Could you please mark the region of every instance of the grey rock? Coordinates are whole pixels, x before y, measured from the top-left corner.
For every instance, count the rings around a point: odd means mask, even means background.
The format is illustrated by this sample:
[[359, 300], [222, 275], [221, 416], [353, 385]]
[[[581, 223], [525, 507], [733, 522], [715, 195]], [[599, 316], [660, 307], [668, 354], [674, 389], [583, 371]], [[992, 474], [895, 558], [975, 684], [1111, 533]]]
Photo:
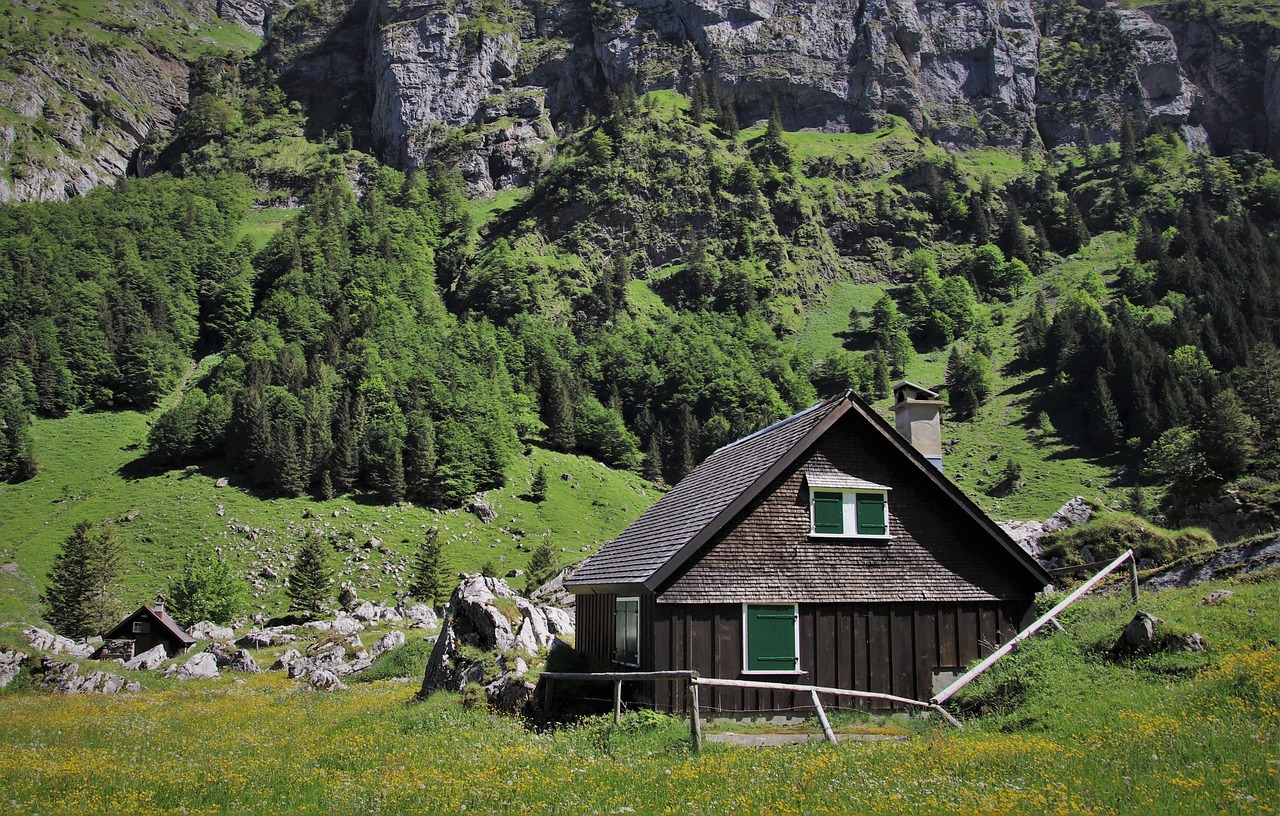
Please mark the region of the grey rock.
[[85, 643], [79, 643], [36, 627], [32, 627], [22, 631], [27, 638], [29, 646], [34, 650], [56, 654], [65, 654], [75, 657], [89, 657], [95, 650], [95, 646]]
[[124, 663], [123, 668], [127, 670], [154, 670], [169, 658], [166, 650], [163, 644], [158, 644], [153, 648], [135, 656], [130, 660]]
[[1227, 598], [1232, 597], [1235, 593], [1229, 590], [1217, 590], [1206, 595], [1199, 603], [1202, 605], [1208, 605], [1215, 606], [1219, 605]]
[[271, 670], [283, 670], [288, 671], [292, 665], [302, 659], [301, 653], [297, 649], [289, 648], [271, 665]]
[[482, 500], [476, 500], [471, 503], [468, 509], [483, 523], [491, 523], [497, 519], [497, 512], [490, 502]]
[[1124, 629], [1121, 638], [1122, 642], [1131, 651], [1143, 651], [1150, 650], [1154, 644], [1157, 627], [1162, 621], [1155, 616], [1144, 611], [1139, 611]]
[[208, 652], [202, 652], [194, 655], [179, 667], [176, 673], [177, 678], [183, 680], [216, 678], [220, 675], [215, 655]]
[[[483, 667], [460, 656], [462, 647], [467, 646], [487, 652], [509, 653], [518, 650], [532, 657], [552, 644], [554, 637], [549, 626], [546, 608], [535, 604], [520, 596], [501, 579], [466, 574], [450, 598], [441, 632], [436, 640], [424, 676], [422, 694], [428, 694], [437, 689], [460, 690], [478, 674], [483, 680]], [[520, 620], [513, 623], [496, 603], [497, 599], [506, 599], [506, 608], [513, 604], [520, 613]]]
[[346, 687], [335, 672], [324, 669], [320, 669], [307, 674], [307, 682], [310, 687], [317, 690], [330, 692], [340, 690], [344, 690]]
[[29, 656], [24, 652], [14, 650], [6, 646], [0, 645], [0, 689], [7, 687], [18, 674]]
[[403, 617], [410, 622], [410, 628], [427, 628], [434, 629], [439, 627], [440, 621], [434, 610], [427, 606], [419, 604], [408, 607], [402, 611]]
[[332, 622], [329, 631], [342, 635], [351, 635], [361, 631], [366, 627], [353, 617], [339, 617]]
[[36, 688], [61, 694], [88, 694], [95, 693], [108, 694], [123, 691], [132, 692], [140, 690], [140, 684], [128, 681], [120, 675], [99, 671], [94, 671], [86, 675], [80, 673], [80, 667], [75, 663], [55, 660], [46, 654], [32, 671], [33, 683]]
[[215, 481], [215, 488], [224, 488], [229, 487], [230, 483], [229, 479], [225, 477], [221, 477]]
[[394, 630], [385, 634], [374, 643], [372, 652], [376, 656], [406, 644], [407, 638], [405, 634], [398, 630]]
[[351, 612], [352, 617], [366, 623], [371, 623], [377, 620], [381, 617], [379, 609], [369, 601], [365, 601]]
[[235, 639], [234, 629], [208, 621], [201, 621], [194, 624], [188, 629], [188, 633], [198, 640], [209, 640], [230, 641]]
[[241, 673], [252, 674], [260, 673], [260, 669], [252, 656], [246, 649], [238, 648], [228, 643], [213, 642], [206, 649], [206, 653], [214, 655], [217, 669]]

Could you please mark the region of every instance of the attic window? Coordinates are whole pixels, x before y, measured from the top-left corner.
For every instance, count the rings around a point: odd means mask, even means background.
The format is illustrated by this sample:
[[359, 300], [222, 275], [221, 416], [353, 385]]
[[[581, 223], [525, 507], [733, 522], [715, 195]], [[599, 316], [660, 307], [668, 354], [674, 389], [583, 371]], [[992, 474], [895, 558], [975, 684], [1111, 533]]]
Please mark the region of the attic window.
[[637, 668], [640, 664], [639, 655], [639, 597], [619, 597], [615, 603], [615, 639], [614, 662]]
[[827, 490], [811, 489], [810, 498], [811, 534], [815, 536], [853, 536], [887, 538], [889, 534], [887, 501], [888, 488], [878, 490]]
[[150, 633], [150, 621], [144, 620], [135, 620], [132, 624], [132, 634], [146, 634]]

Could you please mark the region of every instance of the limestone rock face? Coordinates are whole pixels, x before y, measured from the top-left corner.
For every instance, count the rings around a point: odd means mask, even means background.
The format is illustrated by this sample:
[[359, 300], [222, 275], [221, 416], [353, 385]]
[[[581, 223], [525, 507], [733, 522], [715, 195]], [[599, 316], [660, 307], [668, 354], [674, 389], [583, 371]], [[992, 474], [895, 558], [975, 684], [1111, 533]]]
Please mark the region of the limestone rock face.
[[[486, 665], [461, 657], [462, 647], [469, 646], [484, 652], [510, 653], [517, 650], [531, 658], [550, 647], [555, 637], [553, 628], [564, 625], [566, 616], [553, 612], [520, 596], [501, 579], [467, 574], [452, 595], [446, 612], [444, 624], [428, 662], [421, 692], [427, 694], [438, 689], [461, 691], [468, 682], [494, 682], [494, 678], [486, 678]], [[507, 696], [512, 682], [519, 684], [529, 665], [524, 659], [515, 659], [508, 666], [506, 657], [500, 653], [495, 659], [500, 675], [509, 675], [509, 681], [492, 688]]]
[[89, 657], [95, 650], [95, 646], [84, 643], [79, 643], [36, 627], [32, 627], [23, 631], [28, 640], [29, 645], [33, 650], [58, 654], [66, 654], [76, 657]]
[[32, 673], [35, 687], [56, 693], [73, 694], [88, 694], [92, 693], [109, 694], [124, 691], [137, 691], [141, 688], [140, 684], [128, 681], [120, 675], [99, 671], [94, 671], [87, 674], [80, 674], [80, 667], [75, 663], [56, 660], [47, 655], [41, 658], [39, 665], [33, 668]]
[[153, 670], [160, 666], [164, 661], [168, 659], [168, 655], [163, 644], [158, 644], [153, 648], [135, 656], [124, 664], [123, 668], [129, 670]]
[[14, 650], [4, 646], [0, 646], [0, 689], [7, 687], [18, 674], [22, 666], [26, 661], [28, 657], [26, 653]]

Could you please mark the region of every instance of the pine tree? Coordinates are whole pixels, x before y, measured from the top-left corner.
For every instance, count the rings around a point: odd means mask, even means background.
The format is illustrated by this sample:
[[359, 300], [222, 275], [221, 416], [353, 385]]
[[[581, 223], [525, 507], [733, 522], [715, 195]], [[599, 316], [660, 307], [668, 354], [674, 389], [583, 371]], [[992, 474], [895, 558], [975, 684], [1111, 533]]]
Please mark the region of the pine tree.
[[649, 439], [642, 462], [641, 474], [646, 480], [656, 483], [661, 481], [664, 470], [664, 462], [662, 453], [664, 436], [663, 424], [658, 421], [649, 435]]
[[444, 545], [440, 538], [438, 527], [431, 527], [426, 532], [422, 541], [414, 555], [413, 564], [413, 578], [408, 588], [409, 596], [429, 603], [433, 606], [438, 606], [447, 599], [451, 591], [452, 574], [444, 560]]
[[696, 419], [688, 403], [680, 403], [676, 408], [669, 441], [670, 453], [665, 457], [669, 472], [666, 474], [670, 483], [675, 484], [692, 470], [696, 464], [694, 452], [698, 449], [699, 432]]
[[34, 453], [34, 445], [30, 432], [29, 415], [16, 385], [8, 383], [0, 383], [0, 483], [10, 482], [15, 483], [27, 480], [35, 475], [38, 469]]
[[533, 477], [531, 488], [530, 497], [536, 502], [540, 503], [546, 500], [548, 487], [548, 481], [544, 465], [539, 465]]
[[1215, 396], [1209, 409], [1201, 418], [1198, 437], [1204, 460], [1210, 469], [1219, 477], [1226, 480], [1235, 479], [1246, 471], [1253, 453], [1253, 439], [1256, 433], [1257, 423], [1244, 412], [1241, 402], [1233, 389], [1227, 389]]
[[304, 541], [297, 555], [293, 569], [290, 574], [286, 594], [290, 601], [289, 610], [313, 614], [320, 614], [331, 600], [330, 582], [331, 578], [331, 570], [327, 563], [325, 541], [318, 535], [309, 535]]
[[97, 634], [112, 622], [119, 612], [115, 597], [123, 560], [122, 547], [109, 527], [93, 533], [93, 525], [86, 521], [77, 523], [54, 559], [48, 577], [49, 585], [42, 597], [46, 612], [45, 617], [58, 633], [71, 638], [82, 638]]
[[527, 571], [527, 592], [531, 592], [544, 584], [556, 575], [557, 569], [555, 553], [549, 542], [544, 539], [531, 555]]
[[576, 447], [574, 407], [569, 387], [569, 376], [558, 370], [546, 383], [547, 388], [543, 398], [543, 421], [547, 427], [545, 438], [547, 443], [552, 449], [563, 452], [570, 452]]
[[1119, 418], [1119, 414], [1102, 371], [1095, 371], [1093, 387], [1091, 392], [1090, 411], [1086, 419], [1086, 426], [1091, 428], [1096, 445], [1103, 451], [1110, 452], [1117, 450], [1123, 440], [1123, 429]]
[[1050, 327], [1046, 302], [1042, 292], [1037, 292], [1036, 300], [1022, 328], [1020, 350], [1020, 354], [1023, 359], [1030, 362], [1038, 361], [1044, 348], [1045, 340]]
[[204, 620], [225, 624], [244, 612], [247, 604], [244, 585], [222, 557], [205, 544], [187, 554], [182, 573], [171, 581], [167, 590], [169, 611], [176, 622], [185, 627]]

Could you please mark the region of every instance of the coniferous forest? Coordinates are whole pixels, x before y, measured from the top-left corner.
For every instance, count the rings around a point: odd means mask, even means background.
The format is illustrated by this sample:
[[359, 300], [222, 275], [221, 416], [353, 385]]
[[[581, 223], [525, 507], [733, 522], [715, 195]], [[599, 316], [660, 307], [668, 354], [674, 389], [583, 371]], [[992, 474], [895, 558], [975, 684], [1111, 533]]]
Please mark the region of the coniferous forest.
[[[1252, 474], [1275, 480], [1280, 174], [1262, 155], [1194, 153], [1172, 132], [1126, 119], [1113, 142], [1002, 155], [987, 166], [939, 149], [890, 120], [875, 140], [786, 132], [778, 115], [746, 130], [712, 83], [696, 80], [687, 93], [608, 94], [540, 167], [528, 188], [487, 203], [472, 199], [448, 156], [403, 173], [354, 148], [350, 130], [305, 137], [307, 117], [254, 58], [206, 55], [192, 72], [192, 105], [169, 141], [151, 146], [159, 173], [121, 181], [65, 203], [0, 207], [0, 400], [5, 444], [0, 477], [19, 482], [40, 467], [26, 420], [81, 410], [149, 409], [181, 385], [183, 395], [155, 421], [147, 443], [151, 462], [169, 467], [225, 457], [266, 495], [357, 496], [448, 507], [503, 482], [505, 466], [529, 444], [576, 452], [670, 485], [714, 449], [847, 386], [875, 400], [924, 353], [949, 348], [944, 387], [954, 421], [970, 420], [992, 394], [992, 338], [1016, 336], [1019, 366], [1044, 370], [1034, 381], [1036, 407], [1086, 457], [1121, 457], [1130, 481], [1186, 492]], [[884, 288], [871, 308], [851, 311], [844, 350], [820, 357], [792, 341], [809, 314], [848, 276]], [[1048, 284], [1043, 274], [1105, 233], [1125, 247], [1106, 269], [1091, 269], [1066, 291]], [[254, 213], [287, 199], [300, 205], [269, 235], [253, 231]], [[189, 379], [195, 362], [213, 355], [208, 375]]]

